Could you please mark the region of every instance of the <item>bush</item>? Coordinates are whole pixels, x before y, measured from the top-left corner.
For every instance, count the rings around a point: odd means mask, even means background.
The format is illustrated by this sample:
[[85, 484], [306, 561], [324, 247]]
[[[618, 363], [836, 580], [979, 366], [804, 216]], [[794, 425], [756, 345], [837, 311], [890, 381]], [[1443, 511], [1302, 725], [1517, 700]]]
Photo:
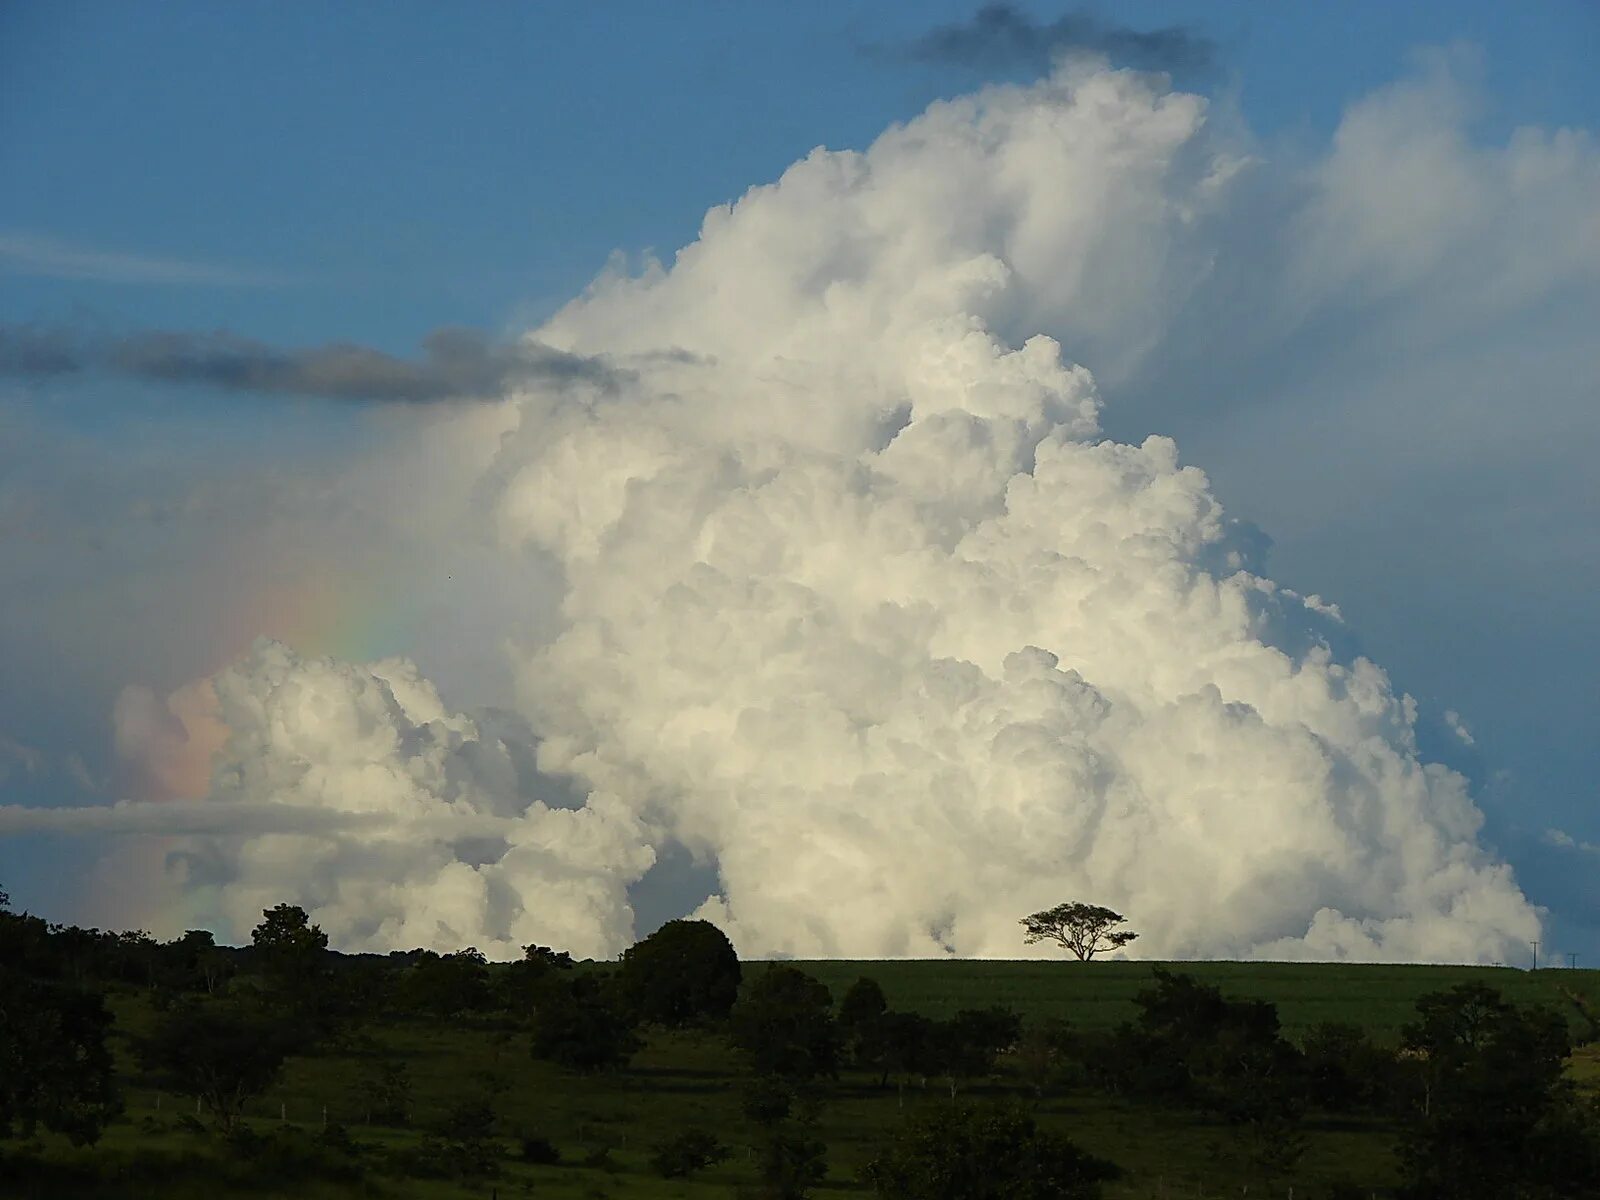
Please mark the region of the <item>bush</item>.
[[602, 982], [582, 975], [568, 983], [552, 987], [539, 1004], [531, 1049], [534, 1056], [575, 1071], [592, 1072], [622, 1067], [642, 1045], [630, 1023]]
[[741, 1110], [747, 1118], [761, 1126], [774, 1126], [790, 1117], [796, 1098], [795, 1088], [784, 1080], [773, 1076], [760, 1076], [745, 1084], [740, 1093]]
[[258, 1182], [301, 1181], [316, 1179], [351, 1182], [361, 1178], [364, 1170], [358, 1160], [359, 1148], [336, 1126], [330, 1126], [330, 1131], [339, 1129], [330, 1140], [326, 1131], [314, 1137], [296, 1126], [280, 1127], [263, 1134], [239, 1124], [227, 1136], [227, 1144], [237, 1163], [245, 1167], [247, 1178]]
[[772, 1129], [757, 1148], [758, 1169], [767, 1196], [775, 1200], [803, 1200], [814, 1186], [827, 1176], [826, 1145], [812, 1135], [808, 1127]]
[[679, 1178], [721, 1163], [729, 1157], [730, 1151], [713, 1135], [701, 1129], [689, 1129], [655, 1146], [651, 1159], [652, 1168], [665, 1178]]
[[524, 1135], [520, 1140], [519, 1156], [522, 1161], [534, 1165], [555, 1165], [561, 1162], [560, 1152], [548, 1138], [541, 1135]]
[[1100, 1195], [1100, 1182], [1120, 1176], [1119, 1168], [1084, 1151], [1064, 1137], [1038, 1128], [1033, 1118], [1019, 1107], [974, 1108], [951, 1104], [934, 1107], [908, 1120], [893, 1140], [865, 1169], [864, 1178], [884, 1200], [1092, 1200]]
[[483, 1178], [499, 1174], [498, 1148], [486, 1140], [460, 1141], [430, 1136], [417, 1146], [401, 1148], [391, 1155], [391, 1167], [399, 1173], [412, 1178], [437, 1179]]

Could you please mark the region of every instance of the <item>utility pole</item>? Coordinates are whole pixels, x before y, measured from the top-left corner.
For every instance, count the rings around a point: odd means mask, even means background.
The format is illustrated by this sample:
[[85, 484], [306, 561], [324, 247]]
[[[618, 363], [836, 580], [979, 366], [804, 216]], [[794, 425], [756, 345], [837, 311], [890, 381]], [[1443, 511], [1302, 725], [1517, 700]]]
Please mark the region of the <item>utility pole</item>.
[[1532, 943], [1533, 955], [1533, 970], [1538, 970], [1539, 956], [1538, 954], [1540, 942], [1534, 940]]
[[1576, 969], [1576, 961], [1578, 956], [1576, 952], [1569, 952], [1568, 956], [1569, 958], [1569, 969]]

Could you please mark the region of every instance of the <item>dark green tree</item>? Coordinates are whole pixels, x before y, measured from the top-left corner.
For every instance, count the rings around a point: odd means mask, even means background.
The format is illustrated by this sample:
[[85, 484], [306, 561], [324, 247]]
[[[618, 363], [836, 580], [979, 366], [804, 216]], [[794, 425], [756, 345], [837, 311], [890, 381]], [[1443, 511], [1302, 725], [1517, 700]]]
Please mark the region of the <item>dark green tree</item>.
[[580, 974], [570, 980], [556, 981], [544, 994], [536, 1010], [532, 1048], [533, 1056], [575, 1071], [590, 1073], [622, 1067], [642, 1047], [626, 1009], [603, 979]]
[[1375, 1045], [1360, 1026], [1339, 1022], [1323, 1022], [1312, 1028], [1302, 1042], [1304, 1080], [1308, 1104], [1327, 1112], [1342, 1113], [1376, 1110], [1386, 1105], [1398, 1084], [1394, 1052]]
[[267, 987], [282, 1006], [302, 1014], [317, 1010], [323, 1001], [328, 970], [327, 937], [320, 927], [311, 923], [308, 914], [301, 908], [285, 903], [263, 911], [263, 921], [252, 930], [253, 960]]
[[839, 1005], [838, 1020], [840, 1027], [848, 1034], [864, 1023], [879, 1017], [889, 1009], [882, 987], [872, 978], [863, 976], [857, 979], [845, 993]]
[[756, 1159], [761, 1182], [761, 1194], [771, 1200], [805, 1200], [812, 1188], [823, 1181], [827, 1174], [826, 1145], [816, 1136], [813, 1123], [795, 1123], [776, 1126], [767, 1131], [756, 1148]]
[[921, 1014], [898, 1012], [890, 1010], [860, 1027], [856, 1035], [858, 1066], [880, 1072], [880, 1086], [886, 1086], [891, 1076], [895, 1078], [903, 1097], [904, 1084], [908, 1078], [925, 1078], [939, 1069], [938, 1046], [936, 1023]]
[[38, 1127], [66, 1135], [76, 1146], [96, 1141], [107, 1122], [121, 1110], [112, 1078], [112, 1061], [106, 1042], [111, 1020], [100, 994], [52, 982], [30, 979], [15, 971], [0, 968], [0, 1138], [32, 1135]]
[[1296, 1048], [1282, 1038], [1276, 1006], [1264, 1001], [1228, 999], [1219, 990], [1188, 975], [1157, 968], [1153, 973], [1154, 985], [1135, 996], [1140, 1015], [1133, 1026], [1124, 1026], [1109, 1045], [1126, 1090], [1145, 1097], [1178, 1103], [1212, 1112], [1236, 1123], [1297, 1114], [1304, 1092], [1300, 1057]]
[[1409, 1194], [1422, 1200], [1485, 1200], [1502, 1197], [1579, 1197], [1600, 1194], [1600, 1132], [1579, 1104], [1563, 1069], [1570, 1050], [1567, 1024], [1561, 1016], [1543, 1008], [1518, 1009], [1495, 990], [1480, 984], [1461, 984], [1447, 991], [1425, 995], [1417, 1001], [1418, 1019], [1402, 1030], [1402, 1045], [1415, 1072], [1418, 1113], [1402, 1142], [1402, 1157]]
[[429, 954], [418, 959], [402, 979], [401, 991], [407, 1008], [441, 1018], [450, 1018], [465, 1013], [477, 1013], [487, 1008], [491, 999], [489, 975], [485, 958], [475, 947], [445, 955]]
[[188, 930], [180, 937], [161, 945], [159, 949], [162, 961], [161, 981], [164, 986], [179, 991], [215, 991], [225, 978], [227, 958], [218, 951], [212, 932], [204, 930]]
[[572, 969], [575, 965], [570, 954], [537, 945], [524, 946], [523, 958], [500, 968], [493, 977], [492, 984], [494, 1006], [515, 1018], [530, 1016], [536, 1009], [543, 994], [552, 984], [560, 982], [563, 973]]
[[1070, 1075], [1078, 1041], [1070, 1022], [1060, 1018], [1046, 1018], [1027, 1027], [1016, 1045], [1017, 1068], [1021, 1077], [1037, 1096], [1043, 1096], [1047, 1089]]
[[393, 1126], [403, 1126], [409, 1124], [412, 1105], [412, 1085], [408, 1064], [402, 1059], [383, 1059], [368, 1064], [357, 1079], [352, 1090], [351, 1102], [364, 1109], [367, 1124], [376, 1123]]
[[302, 1044], [300, 1037], [285, 1024], [253, 1010], [222, 1003], [186, 1004], [169, 1011], [157, 1024], [152, 1033], [137, 1044], [142, 1064], [173, 1090], [197, 1098], [225, 1133], [236, 1128], [247, 1100], [265, 1091], [276, 1079], [288, 1055]]
[[794, 967], [775, 963], [753, 981], [732, 1011], [731, 1026], [733, 1041], [748, 1056], [752, 1069], [758, 1074], [776, 1075], [798, 1081], [836, 1075], [841, 1044], [839, 1030], [832, 1016], [832, 996], [824, 984]]
[[702, 1129], [692, 1128], [681, 1132], [654, 1145], [651, 1159], [651, 1167], [664, 1178], [682, 1178], [725, 1161], [731, 1152], [716, 1136]]
[[623, 953], [620, 978], [623, 992], [639, 1020], [672, 1027], [727, 1018], [737, 998], [741, 980], [741, 967], [731, 942], [716, 926], [701, 920], [673, 920]]
[[1121, 1175], [1116, 1165], [1085, 1152], [1061, 1135], [1039, 1129], [1033, 1117], [1019, 1107], [976, 1107], [940, 1104], [921, 1111], [908, 1120], [892, 1141], [866, 1168], [863, 1176], [883, 1200], [1093, 1200], [1101, 1194], [1101, 1183]]
[[960, 1082], [989, 1075], [993, 1072], [998, 1054], [1013, 1047], [1021, 1036], [1021, 1019], [1009, 1009], [994, 1007], [983, 1010], [961, 1010], [950, 1020], [936, 1023], [933, 1030], [932, 1060], [929, 1064], [945, 1077], [953, 1100]]

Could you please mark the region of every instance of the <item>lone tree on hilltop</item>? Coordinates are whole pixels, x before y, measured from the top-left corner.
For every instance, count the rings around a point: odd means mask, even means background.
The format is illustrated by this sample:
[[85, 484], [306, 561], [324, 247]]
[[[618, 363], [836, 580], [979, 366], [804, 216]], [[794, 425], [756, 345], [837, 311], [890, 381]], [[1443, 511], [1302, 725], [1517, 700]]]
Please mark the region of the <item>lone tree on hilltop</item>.
[[1115, 928], [1125, 923], [1126, 918], [1109, 908], [1077, 902], [1067, 902], [1022, 918], [1020, 922], [1025, 928], [1025, 943], [1030, 945], [1043, 941], [1053, 941], [1070, 951], [1081, 961], [1091, 960], [1098, 952], [1119, 949], [1137, 938], [1137, 932]]

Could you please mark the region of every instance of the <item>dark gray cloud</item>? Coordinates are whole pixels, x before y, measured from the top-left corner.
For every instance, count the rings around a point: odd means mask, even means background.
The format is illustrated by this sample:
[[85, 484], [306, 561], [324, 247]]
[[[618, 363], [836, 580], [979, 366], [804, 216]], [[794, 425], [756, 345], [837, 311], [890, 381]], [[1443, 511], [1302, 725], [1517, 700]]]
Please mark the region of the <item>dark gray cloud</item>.
[[903, 55], [917, 61], [946, 63], [988, 72], [999, 72], [1023, 69], [1046, 73], [1058, 56], [1075, 52], [1103, 55], [1117, 65], [1149, 70], [1178, 71], [1205, 68], [1213, 61], [1214, 47], [1211, 40], [1182, 25], [1143, 31], [1110, 22], [1082, 9], [1067, 13], [1050, 22], [1040, 22], [1011, 4], [996, 2], [983, 5], [967, 22], [937, 27], [902, 48]]
[[612, 387], [629, 373], [602, 360], [528, 343], [494, 343], [474, 332], [457, 328], [440, 328], [425, 339], [421, 359], [403, 359], [366, 346], [342, 342], [301, 349], [285, 349], [227, 331], [148, 331], [112, 337], [30, 325], [0, 325], [0, 375], [38, 378], [97, 372], [155, 382], [204, 385], [233, 391], [351, 401], [418, 403], [497, 396], [519, 383]]

